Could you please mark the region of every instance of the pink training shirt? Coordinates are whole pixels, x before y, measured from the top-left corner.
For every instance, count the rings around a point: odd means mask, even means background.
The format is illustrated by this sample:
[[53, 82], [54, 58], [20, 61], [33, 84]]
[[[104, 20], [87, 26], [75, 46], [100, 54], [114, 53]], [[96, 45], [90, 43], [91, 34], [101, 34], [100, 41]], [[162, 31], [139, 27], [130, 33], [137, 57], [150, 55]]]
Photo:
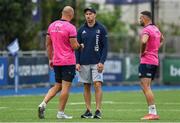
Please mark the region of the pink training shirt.
[[149, 38], [146, 44], [145, 52], [141, 55], [140, 63], [143, 64], [159, 65], [158, 52], [158, 51], [160, 47], [161, 33], [158, 28], [154, 25], [149, 25], [145, 27], [144, 28], [141, 33], [141, 38], [143, 34], [145, 34], [149, 35]]
[[50, 26], [48, 28], [48, 33], [52, 42], [53, 48], [53, 65], [63, 66], [66, 65], [74, 65], [76, 64], [75, 55], [74, 49], [72, 48], [70, 44], [70, 40], [69, 39], [77, 36], [77, 32], [75, 26], [70, 23], [70, 22], [63, 20], [58, 20], [50, 24]]

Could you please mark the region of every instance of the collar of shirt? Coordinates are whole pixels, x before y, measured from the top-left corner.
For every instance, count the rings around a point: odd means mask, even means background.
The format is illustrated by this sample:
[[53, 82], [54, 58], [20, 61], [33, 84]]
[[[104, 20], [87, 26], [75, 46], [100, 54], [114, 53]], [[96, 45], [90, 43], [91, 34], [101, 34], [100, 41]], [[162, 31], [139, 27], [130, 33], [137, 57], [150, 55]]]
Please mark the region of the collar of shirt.
[[87, 23], [88, 22], [85, 22], [85, 26], [89, 28], [93, 28], [97, 26], [98, 24], [98, 22], [96, 21], [93, 27], [89, 27]]

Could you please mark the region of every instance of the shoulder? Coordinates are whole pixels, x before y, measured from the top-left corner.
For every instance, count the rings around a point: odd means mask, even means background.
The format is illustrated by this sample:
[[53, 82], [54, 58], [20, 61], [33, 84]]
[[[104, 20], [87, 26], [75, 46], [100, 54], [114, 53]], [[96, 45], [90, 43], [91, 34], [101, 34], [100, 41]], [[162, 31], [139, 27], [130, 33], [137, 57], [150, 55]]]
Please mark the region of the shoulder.
[[103, 24], [98, 21], [96, 22], [99, 28], [103, 30], [106, 30], [106, 28]]
[[98, 27], [103, 33], [107, 33], [107, 30], [105, 26], [101, 23], [97, 21], [98, 22], [96, 22]]
[[85, 23], [81, 25], [78, 30], [81, 30], [85, 28], [86, 27]]
[[51, 26], [55, 24], [60, 23], [60, 21], [58, 20], [57, 20], [53, 21], [53, 22], [48, 25]]
[[143, 29], [143, 32], [147, 32], [151, 33], [156, 32], [160, 32], [159, 28], [155, 25], [150, 25], [146, 27]]
[[75, 25], [69, 22], [67, 22], [67, 25], [70, 27], [76, 28]]
[[85, 23], [83, 24], [78, 28], [78, 32], [81, 32], [86, 28]]
[[147, 26], [142, 29], [142, 34], [149, 34], [151, 30], [151, 26]]
[[55, 21], [51, 23], [50, 23], [48, 27], [49, 28], [53, 26], [55, 22]]
[[54, 22], [50, 23], [48, 28], [53, 28], [55, 26], [60, 24], [60, 20], [55, 20], [57, 21], [52, 21]]

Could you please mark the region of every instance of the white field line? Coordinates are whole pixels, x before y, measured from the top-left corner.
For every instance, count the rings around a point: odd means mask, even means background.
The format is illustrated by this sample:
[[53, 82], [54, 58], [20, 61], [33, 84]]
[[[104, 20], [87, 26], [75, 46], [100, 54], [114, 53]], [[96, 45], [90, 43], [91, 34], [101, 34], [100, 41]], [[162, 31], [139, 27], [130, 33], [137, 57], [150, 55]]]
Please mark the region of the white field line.
[[[115, 104], [119, 105], [117, 104], [130, 105], [135, 105], [142, 104], [146, 104], [146, 102], [142, 103], [143, 102], [121, 102], [107, 101], [102, 101], [102, 104], [113, 104], [117, 105]], [[170, 102], [171, 103], [166, 102], [168, 103], [157, 103], [155, 104], [162, 105], [179, 105], [180, 107], [180, 103], [176, 103]], [[68, 105], [83, 105], [86, 103], [84, 102], [72, 102], [68, 103]], [[97, 102], [92, 102], [90, 103], [94, 104]]]
[[[86, 103], [84, 102], [72, 102], [67, 104], [71, 105], [84, 105]], [[103, 104], [114, 104], [114, 102], [112, 101], [102, 101]], [[95, 102], [90, 102], [93, 104], [95, 104]]]
[[[146, 109], [115, 109], [117, 110], [111, 109], [103, 109], [103, 112], [107, 112], [105, 111], [110, 112], [143, 112], [148, 110]], [[13, 109], [11, 107], [10, 110], [12, 109], [14, 111], [14, 110], [19, 111], [34, 111], [38, 109], [34, 108], [19, 108]], [[165, 110], [162, 109], [157, 111], [164, 112], [180, 112], [180, 108], [179, 110], [177, 109], [163, 109]], [[67, 108], [66, 110], [71, 111], [75, 111], [79, 112], [80, 111], [84, 111], [84, 109], [71, 109]], [[51, 110], [56, 111], [59, 109], [53, 108], [47, 108], [47, 110]], [[8, 107], [4, 109], [4, 110], [8, 109]]]
[[[102, 104], [109, 104], [120, 105], [118, 104], [123, 105], [139, 105], [146, 104], [145, 100], [144, 102], [121, 102], [107, 101], [102, 101]], [[156, 105], [179, 105], [180, 107], [180, 103], [176, 102], [178, 103], [174, 102], [176, 103], [172, 102], [165, 102], [163, 103], [156, 103]], [[84, 102], [69, 102], [66, 104], [71, 105], [83, 105], [86, 103]], [[24, 104], [37, 104], [37, 105], [41, 102], [35, 101], [30, 101], [32, 102], [27, 101], [23, 101], [23, 105]], [[22, 105], [22, 102], [21, 101], [17, 102], [15, 99], [15, 101], [11, 101], [11, 103], [16, 104], [17, 104], [21, 103]], [[52, 101], [54, 102], [49, 102], [52, 104], [58, 104], [58, 101]], [[94, 100], [92, 103], [91, 101], [91, 104], [95, 104]], [[0, 102], [0, 103], [4, 103], [2, 102]]]
[[0, 107], [0, 111], [1, 109], [5, 109], [9, 107]]
[[[126, 121], [122, 122], [116, 121], [114, 121], [113, 120], [108, 122], [100, 121], [94, 122], [96, 121], [92, 122], [84, 122], [78, 121], [80, 122], [74, 122], [70, 121], [68, 122], [76, 123], [100, 123], [98, 122], [103, 123], [110, 123], [111, 122], [116, 123], [149, 123], [144, 121], [144, 122], [143, 121], [139, 122], [134, 122], [133, 121], [134, 120], [129, 120], [128, 122]], [[21, 122], [23, 121], [17, 122], [9, 122], [9, 121], [6, 123], [58, 123], [56, 122], [51, 122], [53, 121], [47, 122], [40, 122], [42, 121], [34, 122]], [[166, 122], [162, 121], [164, 122], [154, 122], [157, 123], [180, 123], [180, 122]], [[63, 122], [59, 120], [60, 123], [67, 123], [67, 122]], [[31, 119], [25, 119], [28, 120], [33, 120]], [[0, 122], [0, 123], [4, 123], [5, 122]], [[129, 121], [131, 121], [133, 122], [131, 122]], [[151, 122], [152, 122], [152, 121], [151, 120]]]

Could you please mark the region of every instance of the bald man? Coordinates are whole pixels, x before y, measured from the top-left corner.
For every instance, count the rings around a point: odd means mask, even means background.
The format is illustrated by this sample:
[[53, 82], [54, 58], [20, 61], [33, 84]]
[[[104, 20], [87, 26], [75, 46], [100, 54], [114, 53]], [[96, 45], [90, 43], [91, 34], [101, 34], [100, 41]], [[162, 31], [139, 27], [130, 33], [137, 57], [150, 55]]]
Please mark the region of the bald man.
[[72, 7], [68, 6], [65, 6], [63, 10], [61, 19], [55, 21], [49, 25], [46, 37], [46, 47], [49, 60], [49, 65], [51, 69], [54, 69], [56, 82], [55, 84], [48, 92], [41, 103], [38, 107], [38, 115], [40, 119], [41, 119], [45, 118], [45, 114], [44, 114], [46, 106], [51, 99], [61, 90], [60, 95], [59, 110], [57, 114], [57, 118], [70, 119], [73, 117], [69, 116], [64, 113], [65, 107], [69, 96], [69, 92], [71, 85], [73, 79], [75, 75], [75, 66], [76, 62], [75, 58], [75, 54], [74, 50], [78, 49], [83, 48], [83, 44], [80, 45], [77, 41], [77, 32], [75, 26], [70, 23], [74, 16], [74, 11]]

